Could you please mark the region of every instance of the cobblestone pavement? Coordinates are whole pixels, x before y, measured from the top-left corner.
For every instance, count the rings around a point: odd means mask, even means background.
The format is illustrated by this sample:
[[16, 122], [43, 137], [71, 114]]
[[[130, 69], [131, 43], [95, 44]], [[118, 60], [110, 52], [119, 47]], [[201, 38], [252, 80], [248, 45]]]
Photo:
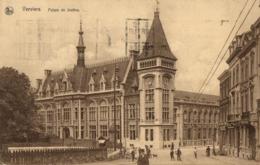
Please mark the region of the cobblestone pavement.
[[[151, 158], [150, 161], [150, 165], [176, 165], [174, 164], [181, 165], [260, 165], [260, 162], [258, 162], [251, 160], [246, 160], [238, 158], [229, 157], [225, 156], [216, 156], [206, 157], [205, 150], [205, 148], [198, 148], [198, 159], [195, 159], [193, 153], [193, 149], [189, 147], [190, 148], [182, 148], [182, 161], [177, 161], [175, 160], [171, 161], [170, 158], [169, 150], [160, 150], [156, 151], [158, 155], [158, 158]], [[90, 163], [87, 165], [131, 165], [138, 164], [135, 162], [131, 162], [130, 160], [122, 159], [120, 160], [101, 162]]]

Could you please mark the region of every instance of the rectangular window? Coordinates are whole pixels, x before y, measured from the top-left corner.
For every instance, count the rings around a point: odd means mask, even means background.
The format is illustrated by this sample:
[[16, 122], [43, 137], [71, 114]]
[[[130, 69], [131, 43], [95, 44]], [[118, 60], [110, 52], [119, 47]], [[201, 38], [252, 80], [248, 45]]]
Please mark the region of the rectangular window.
[[70, 112], [70, 108], [64, 108], [64, 122], [69, 122], [70, 120], [70, 115], [71, 117]]
[[[121, 105], [117, 105], [116, 108], [116, 119], [119, 120], [120, 118]], [[114, 112], [115, 114], [114, 106], [112, 106], [112, 114], [111, 119], [114, 119]]]
[[75, 120], [78, 120], [78, 108], [75, 108]]
[[253, 111], [254, 107], [253, 106], [253, 100], [254, 102], [253, 98], [253, 94], [254, 88], [252, 88], [254, 87], [250, 88], [250, 111]]
[[176, 122], [177, 112], [177, 108], [174, 108], [173, 113], [173, 122]]
[[95, 125], [91, 125], [89, 126], [90, 134], [90, 138], [92, 139], [96, 139], [96, 126]]
[[100, 125], [100, 132], [101, 136], [106, 137], [107, 137], [107, 132], [108, 128], [107, 130], [107, 125]]
[[135, 125], [130, 125], [129, 128], [130, 126], [129, 132], [130, 130], [130, 140], [135, 140], [136, 138], [136, 129]]
[[163, 141], [169, 141], [170, 139], [170, 135], [169, 131], [171, 130], [167, 129], [163, 129]]
[[53, 120], [54, 114], [53, 116], [53, 111], [47, 111], [47, 123], [52, 123], [53, 121]]
[[62, 120], [61, 119], [61, 114], [62, 116], [61, 112], [61, 109], [58, 109], [58, 121]]
[[46, 123], [45, 122], [45, 113], [46, 112], [42, 111], [40, 113], [40, 119], [39, 119], [42, 124]]
[[101, 106], [100, 109], [100, 120], [107, 120], [108, 118], [108, 106]]
[[130, 104], [129, 103], [128, 108], [129, 119], [135, 119], [136, 117], [136, 105], [134, 104]]
[[120, 139], [120, 135], [121, 137], [120, 132], [120, 126], [118, 125], [116, 125], [116, 129], [117, 133], [116, 136], [117, 134], [117, 139]]
[[163, 93], [162, 100], [164, 104], [168, 104], [169, 102], [169, 90], [163, 89]]
[[81, 126], [81, 139], [85, 138], [84, 137], [84, 126]]
[[154, 90], [152, 89], [148, 89], [146, 90], [145, 91], [145, 102], [148, 103], [154, 103]]
[[147, 129], [145, 129], [145, 141], [148, 141], [149, 139], [149, 130]]
[[154, 134], [152, 133], [154, 133], [152, 128], [151, 130], [150, 128], [150, 141], [153, 141], [154, 139]]
[[162, 118], [163, 122], [169, 122], [169, 108], [167, 107], [163, 107]]
[[90, 107], [89, 110], [89, 121], [96, 121], [96, 108], [94, 107]]
[[84, 108], [81, 108], [81, 113], [80, 111], [81, 115], [81, 121], [84, 120]]
[[154, 108], [152, 107], [148, 107], [150, 108], [145, 108], [145, 113], [146, 115], [145, 116], [147, 121], [153, 121], [155, 119], [154, 114]]
[[177, 132], [175, 128], [173, 131], [173, 140], [176, 140], [177, 138]]

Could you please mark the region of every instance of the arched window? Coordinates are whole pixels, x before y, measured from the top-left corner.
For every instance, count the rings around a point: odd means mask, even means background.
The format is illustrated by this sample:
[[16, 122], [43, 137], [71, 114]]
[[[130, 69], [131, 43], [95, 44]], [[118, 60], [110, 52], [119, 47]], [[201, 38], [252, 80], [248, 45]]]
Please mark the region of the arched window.
[[64, 122], [70, 122], [71, 118], [71, 109], [69, 105], [70, 104], [65, 103], [63, 106], [63, 118]]
[[108, 120], [108, 112], [109, 108], [106, 101], [103, 100], [100, 104], [100, 120]]
[[97, 115], [95, 114], [97, 114], [96, 110], [97, 112], [97, 107], [96, 103], [92, 102], [91, 102], [89, 106], [89, 121], [96, 121], [97, 119]]

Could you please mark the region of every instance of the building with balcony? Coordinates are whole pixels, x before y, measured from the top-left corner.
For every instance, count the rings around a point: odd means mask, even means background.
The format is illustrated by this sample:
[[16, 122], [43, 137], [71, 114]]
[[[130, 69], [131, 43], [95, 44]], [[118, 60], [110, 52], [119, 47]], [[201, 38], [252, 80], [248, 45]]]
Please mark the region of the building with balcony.
[[[170, 147], [171, 143], [182, 144], [204, 144], [209, 143], [215, 129], [218, 112], [218, 96], [201, 95], [193, 93], [181, 91], [176, 91], [175, 86], [176, 63], [177, 59], [171, 50], [167, 41], [159, 16], [158, 9], [154, 14], [154, 18], [142, 52], [134, 51], [130, 51], [130, 56], [116, 59], [111, 61], [104, 61], [100, 63], [85, 65], [85, 46], [83, 40], [82, 24], [80, 27], [79, 36], [79, 41], [77, 47], [77, 63], [73, 68], [60, 71], [45, 70], [45, 76], [44, 80], [38, 80], [38, 84], [37, 93], [38, 97], [36, 100], [40, 108], [39, 112], [46, 134], [54, 135], [60, 138], [89, 139], [97, 140], [98, 138], [103, 137], [112, 142], [117, 141], [128, 147], [133, 145], [142, 147], [148, 145], [154, 148]], [[190, 133], [188, 139], [186, 134], [187, 130], [195, 133]], [[198, 142], [188, 141], [194, 139], [204, 141]], [[191, 112], [190, 121], [186, 119]], [[202, 133], [196, 134], [198, 129]], [[196, 125], [196, 130], [191, 130]]]
[[260, 73], [259, 67], [260, 51], [260, 18], [258, 18], [256, 22], [252, 25], [250, 30], [235, 37], [229, 47], [229, 51], [230, 55], [227, 60], [229, 68], [221, 74], [219, 78], [220, 82], [220, 124], [220, 147], [222, 152], [235, 156], [248, 159], [260, 159], [260, 144], [259, 109], [257, 101], [260, 97], [260, 83], [259, 79]]

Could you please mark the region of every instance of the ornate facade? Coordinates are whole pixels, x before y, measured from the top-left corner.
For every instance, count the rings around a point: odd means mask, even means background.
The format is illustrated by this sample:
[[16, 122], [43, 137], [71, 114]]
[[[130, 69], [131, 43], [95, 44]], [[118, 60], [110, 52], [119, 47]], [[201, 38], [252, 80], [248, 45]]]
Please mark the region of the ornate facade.
[[[222, 152], [235, 156], [248, 159], [260, 159], [260, 129], [259, 125], [260, 119], [259, 103], [260, 93], [260, 85], [259, 76], [260, 72], [259, 68], [260, 48], [260, 19], [258, 19], [251, 27], [250, 31], [244, 33], [236, 36], [229, 47], [230, 55], [227, 61], [229, 68], [219, 78], [221, 86], [221, 110], [220, 108], [221, 125], [220, 129], [223, 134], [220, 134], [222, 140], [221, 145]], [[223, 85], [228, 84], [230, 85]]]
[[[37, 95], [38, 93], [37, 104], [41, 107], [39, 112], [47, 134], [52, 134], [61, 138], [90, 139], [96, 140], [100, 137], [105, 137], [113, 142], [115, 132], [118, 143], [121, 139], [122, 144], [127, 146], [131, 145], [140, 146], [149, 145], [155, 148], [169, 147], [173, 141], [178, 144], [196, 144], [187, 141], [190, 139], [184, 139], [186, 132], [182, 130], [194, 125], [202, 131], [209, 132], [209, 127], [204, 126], [213, 120], [218, 109], [214, 101], [217, 101], [218, 97], [214, 96], [202, 95], [203, 100], [199, 100], [193, 97], [189, 101], [184, 98], [195, 95], [188, 92], [175, 91], [175, 85], [176, 63], [177, 59], [171, 51], [165, 36], [159, 16], [159, 12], [155, 11], [154, 18], [146, 42], [141, 53], [132, 50], [129, 57], [119, 58], [115, 60], [89, 65], [85, 65], [85, 46], [83, 40], [83, 32], [81, 27], [79, 34], [79, 40], [77, 48], [78, 55], [77, 64], [74, 68], [56, 72], [45, 70], [45, 76], [44, 80], [38, 80]], [[205, 138], [202, 132], [199, 136], [194, 133], [192, 137], [207, 141], [211, 138], [211, 134], [207, 133]], [[191, 125], [187, 126], [186, 115], [191, 112], [194, 119]], [[201, 116], [203, 116], [203, 122], [197, 122], [202, 120]], [[213, 127], [214, 126], [210, 126], [210, 131]]]

